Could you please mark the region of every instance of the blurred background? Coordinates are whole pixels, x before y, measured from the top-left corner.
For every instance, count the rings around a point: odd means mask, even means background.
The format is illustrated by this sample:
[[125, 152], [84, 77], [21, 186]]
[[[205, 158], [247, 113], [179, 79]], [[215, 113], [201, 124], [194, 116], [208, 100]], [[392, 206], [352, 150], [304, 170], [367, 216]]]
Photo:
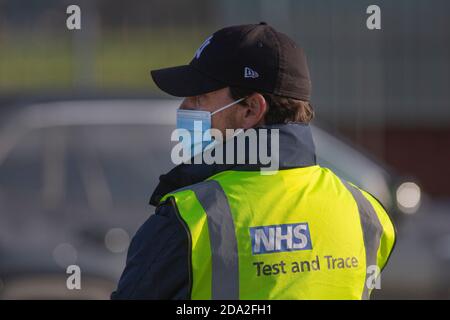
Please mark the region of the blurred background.
[[[188, 63], [198, 47], [211, 33], [224, 26], [265, 21], [292, 37], [306, 51], [313, 83], [313, 103], [316, 113], [313, 129], [320, 163], [377, 196], [396, 222], [398, 233], [396, 249], [382, 275], [382, 290], [375, 290], [372, 296], [377, 299], [450, 299], [450, 73], [450, 2], [443, 0], [314, 1], [302, 0], [165, 0], [137, 0], [129, 2], [114, 0], [0, 0], [0, 299], [35, 298], [106, 299], [114, 288], [124, 266], [127, 247], [136, 230], [153, 212], [147, 201], [161, 174], [170, 169], [170, 134], [175, 125], [175, 110], [179, 102], [159, 92], [148, 75], [151, 69]], [[82, 290], [66, 290], [66, 267], [72, 264], [80, 265], [82, 273]], [[381, 7], [381, 30], [368, 30], [366, 9], [371, 3]], [[72, 3], [81, 7], [81, 30], [68, 30], [66, 9]]]

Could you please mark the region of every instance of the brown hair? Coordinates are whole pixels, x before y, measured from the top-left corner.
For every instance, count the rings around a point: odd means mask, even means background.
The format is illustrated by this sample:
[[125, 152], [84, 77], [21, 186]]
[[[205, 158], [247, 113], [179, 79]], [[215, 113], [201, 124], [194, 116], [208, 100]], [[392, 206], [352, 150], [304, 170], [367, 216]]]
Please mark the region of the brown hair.
[[[261, 93], [267, 102], [268, 109], [264, 117], [264, 121], [266, 125], [277, 124], [281, 124], [291, 122], [298, 122], [308, 124], [314, 117], [314, 111], [312, 106], [309, 102], [267, 93]], [[251, 90], [237, 87], [229, 87], [230, 94], [233, 99], [236, 100], [249, 96], [256, 92]], [[241, 104], [246, 104], [245, 99]]]

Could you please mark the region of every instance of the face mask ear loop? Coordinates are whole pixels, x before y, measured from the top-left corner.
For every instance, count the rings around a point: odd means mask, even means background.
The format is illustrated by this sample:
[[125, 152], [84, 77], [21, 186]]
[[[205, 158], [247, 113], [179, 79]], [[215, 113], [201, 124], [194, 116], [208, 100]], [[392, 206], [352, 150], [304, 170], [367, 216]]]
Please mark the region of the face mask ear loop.
[[213, 115], [230, 107], [234, 105], [239, 103], [247, 98], [248, 97], [244, 97], [242, 98], [237, 100], [227, 105], [222, 107], [215, 111], [210, 114]]

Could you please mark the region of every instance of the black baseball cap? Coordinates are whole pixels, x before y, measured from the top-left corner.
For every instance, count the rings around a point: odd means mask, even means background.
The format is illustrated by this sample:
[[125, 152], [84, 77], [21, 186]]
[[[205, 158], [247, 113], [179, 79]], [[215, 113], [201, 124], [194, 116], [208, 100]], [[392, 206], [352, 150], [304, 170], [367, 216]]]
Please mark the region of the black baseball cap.
[[296, 45], [294, 41], [284, 34], [277, 31], [266, 23], [262, 22], [257, 24], [242, 25], [227, 27], [220, 30], [209, 36], [197, 50], [191, 62], [187, 65], [178, 66], [151, 71], [152, 78], [158, 87], [163, 91], [171, 95], [181, 97], [195, 96], [230, 86], [250, 89], [263, 93], [271, 93], [276, 95], [309, 101], [311, 93], [311, 82], [306, 59], [303, 49]]

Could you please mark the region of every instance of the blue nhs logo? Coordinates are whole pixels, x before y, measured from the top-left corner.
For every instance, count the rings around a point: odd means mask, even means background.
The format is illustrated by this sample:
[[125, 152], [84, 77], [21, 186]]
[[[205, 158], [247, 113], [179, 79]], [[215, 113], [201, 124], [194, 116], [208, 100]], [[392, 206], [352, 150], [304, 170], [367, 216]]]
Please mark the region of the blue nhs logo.
[[308, 250], [312, 249], [312, 245], [308, 223], [298, 223], [296, 224], [288, 224], [265, 226], [251, 227], [250, 231], [252, 246], [252, 252], [254, 255], [259, 254], [290, 251], [301, 250]]

